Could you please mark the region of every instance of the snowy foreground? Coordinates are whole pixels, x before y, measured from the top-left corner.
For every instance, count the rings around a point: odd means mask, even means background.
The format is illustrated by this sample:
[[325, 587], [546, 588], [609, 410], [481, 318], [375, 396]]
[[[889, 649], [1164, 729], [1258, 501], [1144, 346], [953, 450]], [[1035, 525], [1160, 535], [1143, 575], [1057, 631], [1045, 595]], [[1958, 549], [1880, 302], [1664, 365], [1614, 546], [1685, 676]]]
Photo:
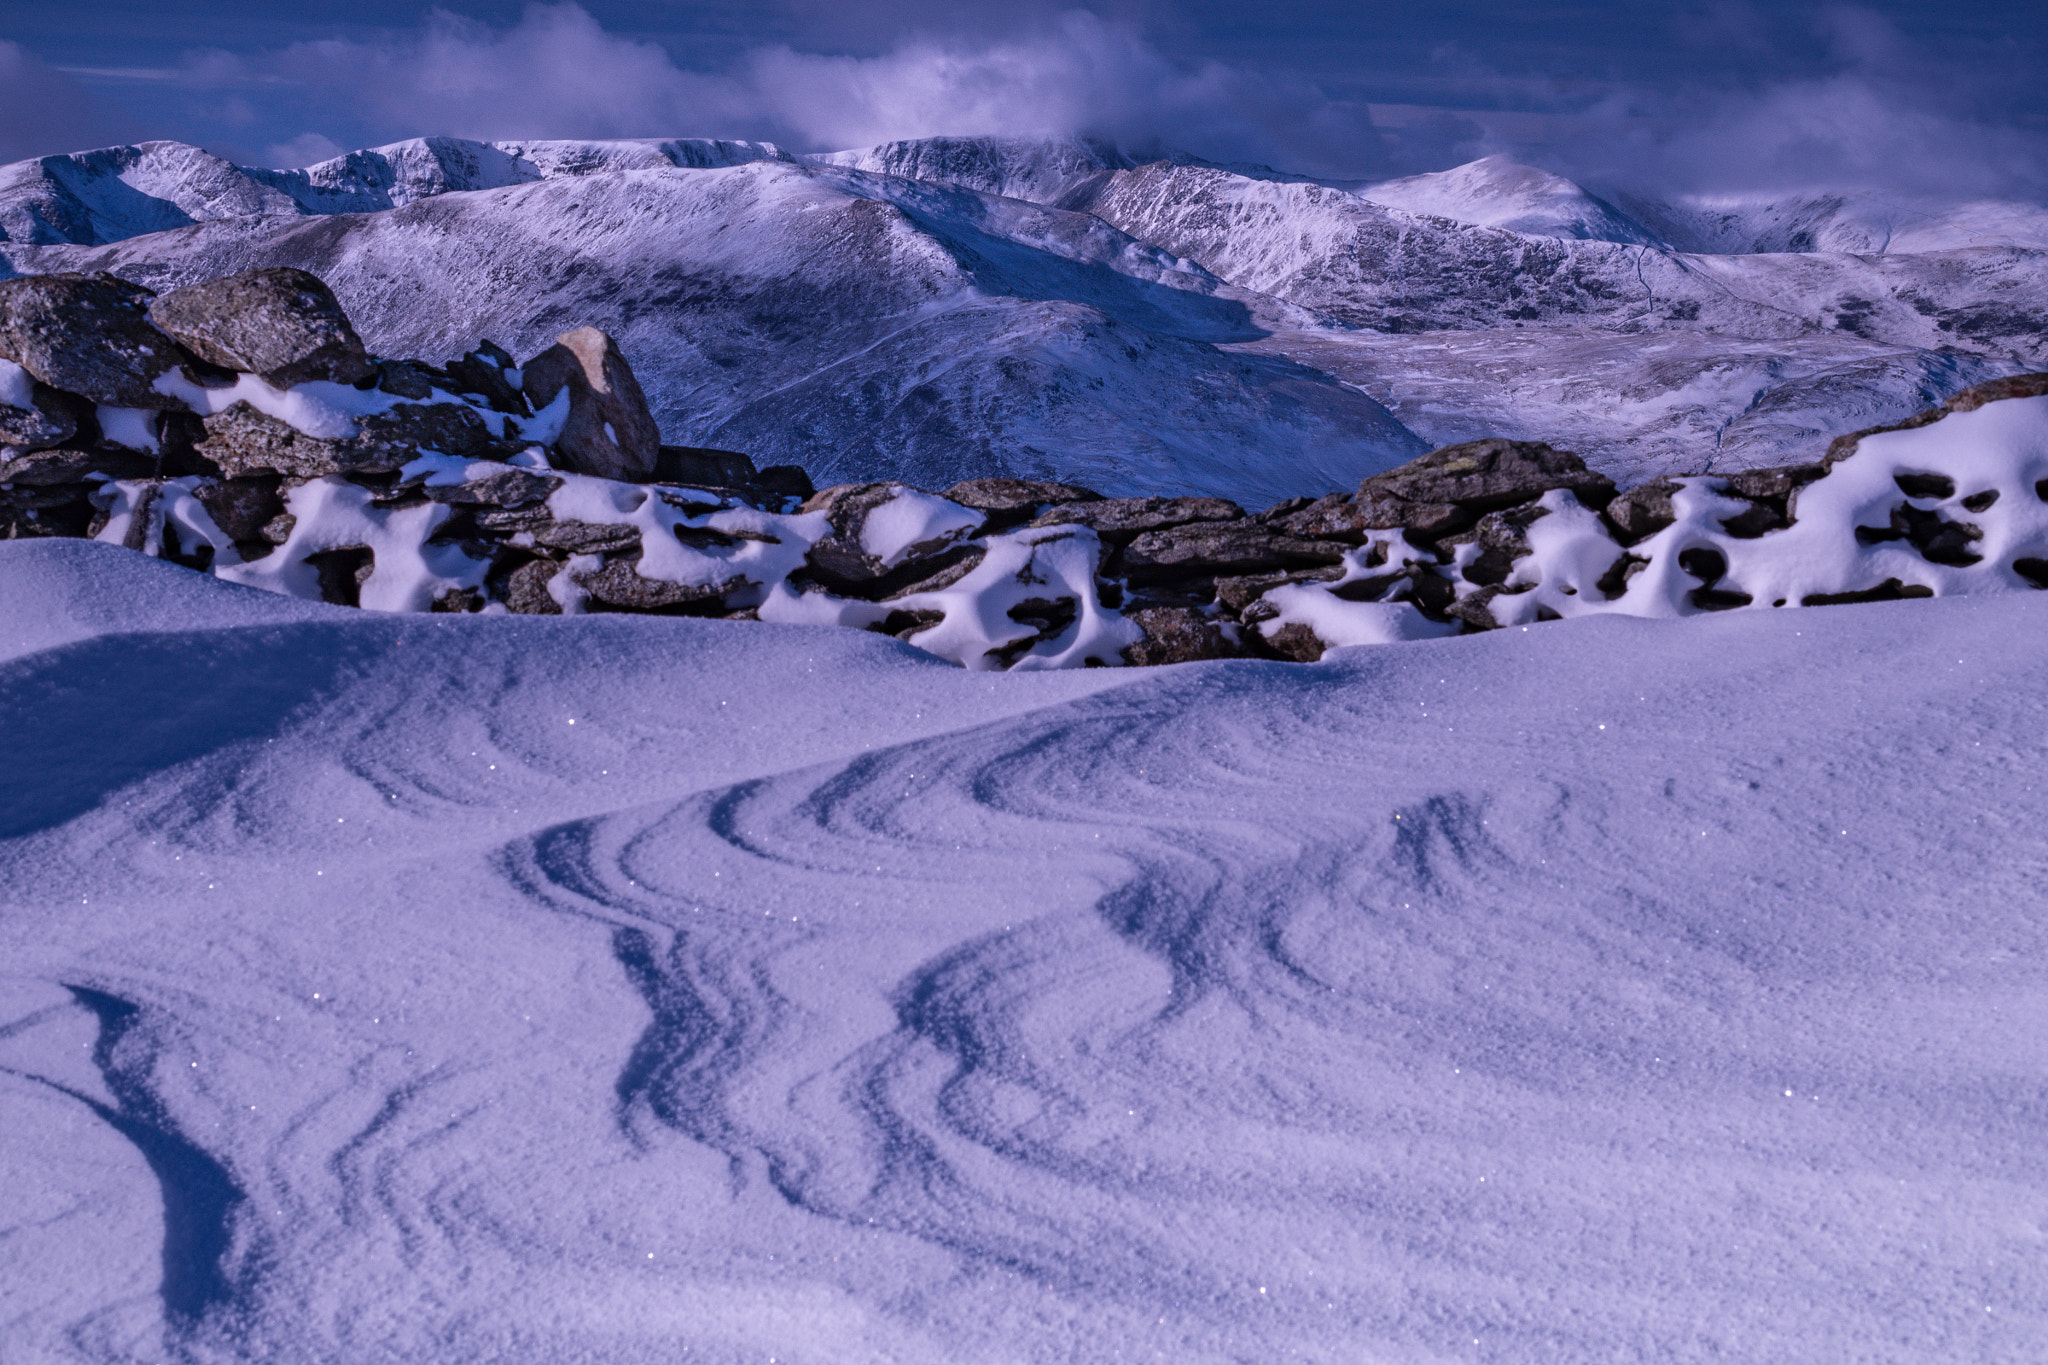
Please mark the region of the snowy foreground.
[[1331, 654], [1324, 662], [978, 675], [866, 632], [679, 619], [378, 616], [250, 591], [102, 544], [0, 544], [0, 695], [11, 725], [0, 844], [0, 1356], [11, 1361], [614, 1362], [2029, 1361], [2048, 1337], [2044, 1083], [2048, 594], [2016, 593], [1650, 621], [1608, 617]]

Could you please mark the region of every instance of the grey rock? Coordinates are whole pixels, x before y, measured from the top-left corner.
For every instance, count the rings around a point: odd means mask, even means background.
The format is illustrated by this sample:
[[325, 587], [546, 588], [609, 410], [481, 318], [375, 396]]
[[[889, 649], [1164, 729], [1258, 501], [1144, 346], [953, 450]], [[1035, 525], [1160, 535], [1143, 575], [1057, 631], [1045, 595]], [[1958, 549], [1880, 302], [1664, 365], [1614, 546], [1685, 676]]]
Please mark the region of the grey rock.
[[[281, 481], [273, 477], [217, 479], [200, 484], [194, 493], [222, 532], [238, 543], [270, 540], [268, 532], [286, 515]], [[281, 540], [289, 535], [289, 529], [280, 527], [285, 533]]]
[[536, 543], [547, 548], [574, 554], [589, 554], [630, 550], [637, 552], [640, 545], [640, 531], [634, 526], [576, 521], [556, 521], [534, 532]]
[[5, 461], [0, 463], [0, 483], [39, 488], [84, 483], [90, 474], [98, 473], [121, 479], [145, 478], [156, 473], [156, 461], [148, 456], [128, 451], [61, 448], [35, 451], [5, 450]]
[[1737, 471], [1724, 476], [1731, 492], [1747, 499], [1784, 501], [1799, 488], [1823, 476], [1828, 468], [1817, 462], [1791, 465], [1759, 468]]
[[[1555, 488], [1571, 489], [1585, 505], [1597, 509], [1614, 495], [1614, 484], [1607, 476], [1588, 470], [1579, 456], [1540, 443], [1491, 438], [1444, 447], [1394, 469], [1364, 479], [1358, 494], [1359, 502], [1387, 501], [1397, 507], [1403, 504], [1456, 505], [1477, 514], [1529, 501]], [[1413, 525], [1405, 519], [1392, 524]]]
[[39, 382], [100, 404], [151, 409], [181, 408], [184, 404], [152, 387], [156, 380], [188, 359], [177, 343], [150, 323], [147, 310], [153, 292], [107, 273], [25, 276], [0, 282], [0, 356], [17, 363]]
[[1236, 521], [1247, 515], [1238, 504], [1219, 498], [1181, 497], [1141, 497], [1067, 503], [1053, 508], [1031, 521], [1031, 526], [1082, 525], [1093, 529], [1107, 544], [1125, 544], [1147, 532], [1202, 521]]
[[[1496, 583], [1482, 587], [1477, 591], [1466, 595], [1447, 605], [1443, 612], [1450, 618], [1460, 620], [1473, 630], [1488, 630], [1500, 628], [1500, 623], [1492, 613], [1490, 603], [1499, 596], [1511, 596], [1533, 590], [1534, 585], [1507, 587]], [[1556, 614], [1539, 609], [1537, 620], [1556, 619]]]
[[1261, 634], [1260, 638], [1268, 650], [1281, 658], [1297, 662], [1312, 663], [1320, 659], [1328, 647], [1308, 625], [1296, 622], [1281, 626], [1269, 636]]
[[659, 432], [633, 371], [611, 337], [593, 326], [562, 333], [556, 344], [526, 364], [521, 375], [525, 397], [536, 413], [551, 404], [566, 387], [570, 403], [569, 417], [557, 444], [559, 467], [578, 473], [642, 483], [654, 478], [660, 447]]
[[1280, 523], [1291, 534], [1302, 538], [1332, 540], [1350, 544], [1363, 543], [1366, 531], [1404, 529], [1418, 541], [1430, 540], [1470, 528], [1478, 513], [1453, 503], [1410, 502], [1374, 490], [1353, 498], [1340, 494], [1331, 494], [1281, 519]]
[[1458, 547], [1469, 544], [1477, 547], [1478, 553], [1466, 561], [1460, 572], [1466, 582], [1481, 585], [1498, 585], [1512, 573], [1513, 563], [1531, 553], [1526, 534], [1528, 525], [1548, 514], [1550, 510], [1534, 502], [1519, 507], [1488, 513], [1469, 531], [1442, 541], [1441, 548], [1455, 552]]
[[25, 408], [0, 406], [0, 445], [26, 449], [48, 449], [69, 443], [83, 431], [89, 431], [94, 423], [91, 405], [78, 397], [59, 391], [39, 382], [32, 382], [32, 406]]
[[573, 580], [597, 603], [614, 608], [634, 611], [688, 614], [712, 614], [722, 609], [724, 596], [748, 584], [741, 576], [716, 585], [690, 586], [643, 578], [637, 572], [634, 561], [614, 557], [594, 572], [572, 573]]
[[1330, 582], [1341, 578], [1344, 572], [1341, 565], [1318, 569], [1216, 578], [1215, 599], [1226, 611], [1241, 614], [1271, 589], [1288, 584], [1313, 581]]
[[415, 400], [427, 400], [431, 397], [441, 377], [428, 366], [412, 360], [377, 360], [376, 365], [378, 391], [400, 397]]
[[918, 561], [923, 568], [938, 565], [936, 571], [891, 594], [891, 598], [900, 598], [922, 593], [936, 592], [952, 586], [977, 568], [985, 556], [985, 548], [974, 544], [963, 544], [935, 559]]
[[552, 579], [565, 567], [562, 561], [550, 559], [533, 559], [516, 566], [507, 577], [504, 598], [507, 608], [515, 614], [561, 615], [562, 609], [549, 590]]
[[530, 416], [530, 410], [522, 391], [511, 383], [505, 371], [516, 368], [512, 356], [487, 340], [472, 351], [445, 366], [450, 392], [479, 397], [495, 410], [521, 416]]
[[1101, 496], [1088, 489], [1063, 483], [1003, 478], [980, 478], [961, 481], [941, 494], [949, 500], [987, 513], [991, 528], [1001, 529], [1020, 524], [1038, 515], [1046, 508], [1070, 503], [1102, 501]]
[[563, 483], [561, 479], [542, 472], [511, 465], [498, 465], [460, 485], [425, 485], [419, 490], [431, 500], [452, 505], [469, 505], [507, 509], [523, 507], [544, 501]]
[[1234, 630], [1226, 630], [1225, 626], [1194, 608], [1164, 606], [1139, 608], [1125, 614], [1144, 632], [1144, 638], [1124, 650], [1124, 660], [1131, 665], [1150, 666], [1240, 657], [1244, 652]]
[[464, 458], [484, 457], [497, 451], [498, 444], [473, 409], [460, 404], [399, 404], [388, 411], [359, 418], [357, 435], [337, 440], [318, 439], [240, 403], [223, 412], [204, 418], [205, 437], [194, 450], [230, 477], [275, 473], [307, 479], [332, 474], [395, 472], [426, 449]]
[[899, 563], [891, 567], [866, 551], [861, 538], [867, 518], [874, 510], [892, 500], [905, 485], [889, 483], [839, 485], [817, 492], [802, 505], [805, 512], [825, 512], [832, 532], [813, 544], [807, 554], [806, 577], [839, 595], [878, 600], [895, 595], [961, 562], [970, 553], [960, 542], [975, 532], [972, 527], [911, 546]]
[[1973, 411], [1990, 402], [2048, 394], [2048, 373], [2028, 373], [1997, 379], [1965, 389], [1951, 396], [1940, 406], [1923, 410], [1898, 422], [1873, 426], [1835, 437], [1830, 443], [1821, 462], [1828, 469], [1853, 453], [1864, 437], [1891, 431], [1915, 429], [1943, 419], [1951, 413]]
[[472, 519], [481, 532], [492, 535], [510, 537], [523, 533], [536, 534], [554, 524], [553, 516], [545, 504], [511, 508], [477, 507]]
[[1342, 546], [1294, 538], [1274, 527], [1246, 519], [1228, 522], [1192, 523], [1145, 532], [1123, 549], [1120, 559], [1122, 571], [1136, 584], [1199, 576], [1240, 575], [1310, 564], [1333, 564], [1342, 559]]
[[200, 359], [231, 370], [253, 373], [279, 387], [317, 380], [353, 384], [376, 373], [374, 366], [346, 313], [327, 285], [309, 272], [287, 266], [254, 269], [179, 288], [157, 297], [149, 307], [149, 319]]
[[0, 490], [0, 538], [88, 537], [105, 524], [106, 514], [90, 502], [90, 487], [78, 483], [59, 486], [37, 487], [20, 486]]
[[1671, 479], [1658, 479], [1624, 491], [1609, 501], [1604, 510], [1605, 517], [1614, 529], [1621, 544], [1632, 545], [1670, 526], [1676, 519], [1672, 499], [1680, 486]]

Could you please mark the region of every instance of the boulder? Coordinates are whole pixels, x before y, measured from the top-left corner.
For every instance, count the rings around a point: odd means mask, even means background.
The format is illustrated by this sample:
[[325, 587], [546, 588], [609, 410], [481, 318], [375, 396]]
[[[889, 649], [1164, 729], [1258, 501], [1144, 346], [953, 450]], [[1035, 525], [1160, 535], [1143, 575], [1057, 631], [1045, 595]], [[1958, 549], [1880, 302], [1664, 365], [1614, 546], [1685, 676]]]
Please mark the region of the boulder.
[[1605, 518], [1614, 529], [1621, 544], [1632, 545], [1670, 526], [1676, 519], [1672, 498], [1681, 485], [1666, 477], [1625, 490], [1610, 500], [1604, 510]]
[[445, 369], [450, 392], [482, 398], [494, 410], [521, 416], [531, 415], [522, 391], [511, 382], [507, 372], [517, 369], [513, 358], [501, 348], [485, 340], [473, 351], [448, 364]]
[[551, 592], [552, 579], [565, 568], [564, 561], [537, 557], [518, 564], [506, 577], [503, 598], [509, 611], [515, 614], [560, 615], [563, 609]]
[[151, 323], [147, 312], [153, 291], [105, 273], [25, 276], [0, 282], [0, 357], [15, 363], [39, 382], [98, 404], [133, 408], [170, 409], [183, 407], [182, 401], [154, 389], [155, 380], [189, 359], [177, 343]]
[[66, 448], [26, 451], [0, 448], [0, 483], [36, 488], [86, 483], [91, 474], [102, 474], [119, 479], [146, 478], [157, 473], [156, 459], [136, 452]]
[[1214, 585], [1216, 602], [1229, 612], [1240, 615], [1273, 588], [1289, 584], [1314, 581], [1331, 582], [1342, 578], [1344, 571], [1340, 564], [1318, 569], [1217, 578]]
[[599, 607], [661, 614], [706, 615], [722, 612], [725, 595], [747, 584], [742, 577], [715, 585], [691, 586], [644, 578], [637, 573], [636, 558], [611, 558], [595, 571], [571, 571], [572, 579]]
[[1366, 525], [1418, 526], [1402, 508], [1456, 506], [1474, 515], [1531, 501], [1556, 488], [1571, 489], [1583, 504], [1596, 510], [1614, 496], [1614, 485], [1607, 476], [1588, 470], [1579, 457], [1542, 443], [1492, 438], [1443, 447], [1395, 469], [1368, 477], [1360, 486], [1356, 501], [1376, 508]]
[[[1531, 553], [1526, 534], [1527, 527], [1550, 512], [1539, 503], [1530, 503], [1514, 508], [1488, 513], [1469, 531], [1442, 541], [1441, 548], [1463, 560], [1459, 575], [1468, 583], [1485, 586], [1501, 584], [1512, 574], [1514, 562]], [[1474, 546], [1477, 553], [1457, 556], [1458, 547]]]
[[9, 361], [0, 360], [0, 446], [31, 450], [53, 448], [73, 441], [84, 431], [83, 443], [90, 444], [95, 423], [91, 403], [33, 380], [25, 370]]
[[1913, 430], [1941, 420], [1953, 412], [1971, 412], [1992, 401], [2048, 395], [2048, 373], [2026, 373], [1990, 381], [1958, 392], [1939, 406], [1918, 412], [1898, 422], [1874, 426], [1836, 437], [1831, 441], [1821, 461], [1822, 469], [1829, 469], [1855, 452], [1863, 437], [1892, 431]]
[[461, 484], [422, 486], [419, 491], [433, 501], [449, 504], [509, 509], [523, 507], [543, 501], [564, 483], [562, 479], [544, 472], [511, 465], [497, 465]]
[[418, 401], [431, 399], [435, 389], [451, 381], [434, 369], [418, 361], [384, 359], [375, 362], [378, 390], [394, 396]]
[[631, 368], [611, 337], [593, 326], [562, 333], [556, 344], [523, 366], [522, 382], [525, 398], [536, 413], [549, 406], [566, 389], [569, 396], [569, 414], [556, 444], [556, 465], [568, 471], [633, 482], [647, 482], [654, 477], [660, 450], [659, 431]]
[[980, 529], [983, 519], [979, 513], [955, 506], [950, 528], [937, 521], [934, 533], [886, 559], [868, 550], [868, 517], [903, 495], [924, 500], [925, 507], [946, 513], [948, 506], [934, 495], [893, 483], [839, 485], [817, 492], [802, 505], [805, 513], [825, 512], [832, 531], [809, 547], [804, 576], [835, 594], [877, 600], [896, 595], [960, 563], [970, 553], [959, 541]]
[[358, 418], [356, 435], [335, 440], [314, 437], [239, 402], [227, 411], [204, 418], [205, 439], [198, 443], [194, 452], [232, 478], [272, 472], [305, 479], [335, 474], [393, 473], [427, 449], [463, 458], [482, 458], [498, 451], [498, 443], [472, 408], [459, 404], [398, 404], [388, 411]]
[[1429, 540], [1470, 528], [1478, 514], [1457, 504], [1408, 502], [1376, 491], [1352, 498], [1334, 493], [1280, 519], [1279, 523], [1292, 535], [1306, 539], [1332, 540], [1349, 544], [1362, 543], [1368, 530], [1406, 529], [1416, 540]]
[[1296, 539], [1273, 526], [1246, 519], [1227, 522], [1197, 522], [1145, 532], [1130, 542], [1120, 556], [1121, 571], [1135, 584], [1220, 575], [1238, 576], [1302, 565], [1338, 563], [1345, 548], [1334, 543]]
[[221, 532], [237, 543], [269, 541], [280, 543], [289, 536], [289, 529], [278, 520], [287, 515], [280, 480], [274, 477], [215, 479], [199, 484], [193, 495], [206, 509]]
[[1234, 521], [1244, 519], [1245, 511], [1233, 502], [1216, 498], [1188, 497], [1142, 497], [1073, 502], [1055, 506], [1029, 523], [1035, 527], [1075, 524], [1088, 526], [1110, 545], [1126, 544], [1145, 532], [1201, 521]]
[[326, 283], [306, 271], [289, 267], [264, 267], [175, 289], [158, 297], [149, 305], [149, 319], [201, 360], [228, 369], [256, 374], [280, 388], [315, 380], [352, 384], [371, 376], [376, 370], [348, 317]]
[[1193, 608], [1160, 606], [1135, 609], [1125, 615], [1145, 633], [1141, 640], [1122, 651], [1126, 662], [1140, 667], [1238, 657], [1244, 653], [1235, 630]]
[[639, 529], [635, 526], [610, 523], [596, 523], [569, 520], [552, 522], [533, 532], [535, 543], [546, 548], [573, 554], [591, 554], [632, 550], [637, 556], [641, 546]]
[[91, 488], [80, 483], [51, 486], [19, 486], [0, 490], [0, 538], [85, 537], [94, 533], [105, 522], [106, 513], [96, 508], [90, 500]]
[[[1494, 582], [1458, 599], [1444, 607], [1444, 612], [1449, 618], [1459, 620], [1474, 630], [1490, 630], [1499, 628], [1501, 623], [1491, 611], [1490, 604], [1497, 597], [1512, 596], [1533, 590], [1534, 585], [1519, 585], [1511, 588]], [[1536, 620], [1556, 619], [1556, 614], [1539, 608]]]
[[1070, 503], [1102, 501], [1101, 496], [1087, 489], [1062, 483], [1000, 478], [983, 478], [962, 481], [941, 494], [949, 500], [986, 513], [991, 529], [1004, 529], [1027, 522], [1048, 508]]

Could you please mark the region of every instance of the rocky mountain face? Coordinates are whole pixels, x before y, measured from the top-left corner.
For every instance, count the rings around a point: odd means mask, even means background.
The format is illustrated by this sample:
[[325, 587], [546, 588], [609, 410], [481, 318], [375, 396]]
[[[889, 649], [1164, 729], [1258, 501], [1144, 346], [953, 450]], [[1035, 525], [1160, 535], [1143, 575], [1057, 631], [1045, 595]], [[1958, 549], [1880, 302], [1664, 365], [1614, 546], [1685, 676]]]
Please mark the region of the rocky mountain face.
[[2048, 587], [2048, 374], [1994, 381], [1888, 429], [1844, 434], [1816, 461], [1714, 477], [1656, 480], [1625, 491], [1569, 451], [1499, 438], [1451, 445], [1363, 479], [1354, 492], [1285, 499], [1257, 513], [1212, 495], [1109, 497], [1078, 484], [979, 475], [936, 494], [898, 481], [854, 481], [815, 491], [806, 473], [722, 450], [665, 446], [632, 366], [611, 336], [589, 325], [569, 329], [522, 363], [491, 342], [446, 364], [374, 356], [327, 285], [296, 267], [263, 267], [158, 293], [109, 273], [27, 276], [0, 283], [0, 509], [8, 537], [90, 536], [273, 592], [392, 611], [681, 614], [875, 629], [973, 669], [1157, 664], [1243, 656], [1316, 661], [1326, 650], [1609, 612], [1648, 615]]
[[374, 350], [451, 360], [490, 335], [523, 354], [584, 323], [601, 327], [636, 358], [653, 413], [671, 439], [809, 467], [820, 479], [889, 478], [935, 487], [977, 476], [1080, 483], [1110, 494], [1221, 495], [1252, 506], [1300, 491], [1334, 490], [1431, 447], [1493, 437], [1568, 447], [1621, 484], [1807, 459], [1837, 431], [1901, 419], [1975, 383], [2048, 364], [2048, 279], [2034, 210], [2007, 205], [1907, 211], [1848, 199], [1676, 204], [1584, 189], [1498, 158], [1408, 181], [1353, 187], [1181, 159], [1138, 163], [1112, 146], [1083, 139], [938, 138], [802, 159], [765, 144], [706, 141], [484, 144], [432, 138], [353, 154], [298, 172], [239, 169], [195, 149], [164, 143], [27, 162], [0, 171], [0, 269], [22, 274], [104, 269], [163, 290], [263, 265], [307, 268], [335, 289]]

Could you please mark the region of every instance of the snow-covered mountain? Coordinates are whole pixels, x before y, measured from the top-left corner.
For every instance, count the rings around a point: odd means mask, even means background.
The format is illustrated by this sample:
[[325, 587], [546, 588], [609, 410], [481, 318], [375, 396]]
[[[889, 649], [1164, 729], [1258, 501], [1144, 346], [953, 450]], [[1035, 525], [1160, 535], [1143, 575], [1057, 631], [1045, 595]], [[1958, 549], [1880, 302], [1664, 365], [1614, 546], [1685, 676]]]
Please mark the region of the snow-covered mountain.
[[451, 355], [488, 336], [528, 356], [566, 328], [594, 321], [621, 339], [642, 375], [657, 417], [671, 442], [746, 449], [768, 462], [799, 463], [823, 479], [860, 478], [875, 470], [936, 487], [981, 474], [1066, 478], [1109, 492], [1220, 492], [1260, 506], [1301, 487], [1338, 489], [1425, 447], [1359, 390], [1278, 356], [1232, 354], [1217, 347], [1307, 315], [1239, 290], [1092, 217], [891, 177], [763, 159], [722, 168], [583, 171], [495, 189], [437, 194], [383, 213], [232, 217], [101, 246], [16, 247], [14, 261], [41, 269], [111, 269], [157, 288], [259, 265], [299, 265], [330, 281], [373, 348], [387, 354]]
[[162, 141], [40, 158], [0, 167], [0, 241], [38, 245], [63, 244], [98, 245], [197, 223], [253, 216], [376, 212], [442, 194], [500, 188], [549, 178], [671, 166], [701, 168], [789, 158], [772, 144], [701, 139], [592, 141], [479, 142], [435, 136], [353, 152], [305, 169], [282, 171], [238, 166], [197, 147]]
[[1568, 179], [1494, 155], [1452, 169], [1371, 184], [1355, 191], [1361, 199], [1416, 216], [1436, 216], [1471, 225], [1497, 228], [1533, 236], [1602, 240], [1660, 247], [1666, 244], [1659, 236]]
[[767, 144], [688, 140], [593, 143], [473, 143], [434, 138], [356, 153], [301, 171], [248, 170], [171, 143], [44, 159], [0, 170], [0, 269], [112, 268], [161, 286], [260, 264], [298, 264], [329, 278], [376, 348], [451, 356], [486, 335], [524, 352], [570, 324], [596, 323], [629, 345], [670, 441], [745, 447], [763, 463], [800, 463], [826, 478], [896, 477], [938, 487], [970, 473], [1059, 478], [1115, 492], [1207, 492], [1249, 501], [1340, 485], [1426, 446], [1492, 435], [1563, 442], [1621, 481], [1800, 459], [1837, 431], [1897, 419], [1992, 375], [2048, 366], [2048, 218], [2023, 206], [1957, 206], [1893, 222], [1862, 201], [1692, 206], [1600, 194], [1502, 159], [1362, 188], [1178, 159], [1142, 163], [1089, 139], [942, 138], [797, 159]]

